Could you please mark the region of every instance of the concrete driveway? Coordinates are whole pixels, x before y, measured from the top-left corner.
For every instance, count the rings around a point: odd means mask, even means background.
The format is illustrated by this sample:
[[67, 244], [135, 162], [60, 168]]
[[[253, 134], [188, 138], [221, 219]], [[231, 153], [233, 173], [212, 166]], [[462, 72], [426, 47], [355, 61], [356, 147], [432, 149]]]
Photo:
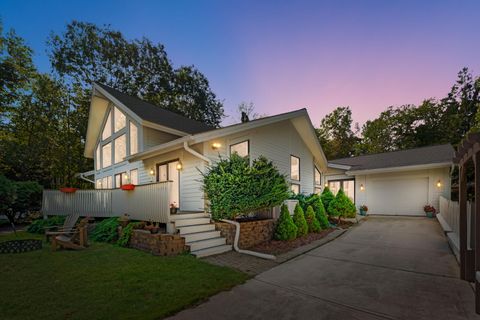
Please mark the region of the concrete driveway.
[[474, 294], [469, 284], [459, 279], [459, 267], [447, 244], [446, 240], [437, 221], [432, 219], [411, 217], [369, 217], [366, 221], [350, 230], [340, 238], [263, 273], [230, 291], [218, 294], [205, 303], [176, 315], [173, 319], [450, 319], [480, 319], [474, 313]]

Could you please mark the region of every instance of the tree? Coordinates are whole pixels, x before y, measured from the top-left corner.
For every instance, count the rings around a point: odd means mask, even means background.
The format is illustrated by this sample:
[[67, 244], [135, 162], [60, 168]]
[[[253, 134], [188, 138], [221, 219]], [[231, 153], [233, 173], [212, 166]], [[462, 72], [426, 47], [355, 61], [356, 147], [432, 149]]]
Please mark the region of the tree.
[[[246, 122], [252, 120], [258, 119], [267, 116], [266, 114], [260, 114], [255, 111], [255, 107], [253, 103], [253, 102], [248, 103], [246, 102], [241, 102], [237, 107], [237, 113], [241, 116], [239, 117], [240, 122]], [[246, 116], [246, 119], [243, 119], [244, 116]]]
[[[356, 133], [352, 129], [352, 114], [349, 107], [337, 107], [334, 111], [324, 117], [321, 122], [320, 127], [316, 129], [316, 132], [319, 140], [327, 159], [333, 159], [347, 157], [353, 155], [355, 146], [359, 139], [357, 138]], [[358, 123], [356, 126], [358, 132]]]
[[67, 25], [66, 31], [62, 35], [54, 34], [49, 39], [51, 65], [56, 73], [67, 81], [78, 86], [81, 96], [89, 96], [92, 82], [100, 82], [127, 94], [135, 96], [164, 108], [202, 122], [213, 127], [218, 127], [224, 115], [223, 105], [212, 91], [205, 76], [192, 66], [182, 66], [176, 69], [172, 65], [162, 44], [155, 44], [147, 38], [128, 40], [118, 31], [113, 30], [108, 26], [100, 27], [90, 23], [74, 21]]
[[329, 212], [331, 216], [342, 218], [354, 218], [356, 215], [356, 208], [352, 201], [346, 195], [342, 189], [340, 189], [337, 194], [335, 198], [330, 202], [329, 207]]
[[307, 223], [308, 227], [308, 232], [312, 233], [313, 232], [318, 232], [322, 229], [321, 228], [320, 224], [316, 217], [314, 210], [312, 207], [313, 206], [308, 206], [305, 215], [305, 219]]
[[297, 228], [291, 217], [287, 206], [284, 203], [281, 208], [281, 213], [276, 225], [274, 235], [274, 239], [286, 241], [287, 240], [292, 240], [296, 238], [297, 234]]
[[14, 183], [2, 175], [0, 175], [0, 213], [6, 216], [15, 232], [15, 213], [13, 210], [13, 206], [16, 200], [17, 195], [16, 194], [16, 187]]
[[303, 210], [299, 204], [297, 202], [297, 204], [294, 210], [293, 221], [295, 224], [297, 228], [297, 237], [300, 237], [308, 234], [308, 227], [307, 222], [305, 218]]
[[326, 215], [326, 211], [323, 204], [321, 199], [319, 198], [317, 202], [317, 207], [316, 205], [315, 213], [316, 217], [319, 222], [321, 229], [328, 229], [330, 226], [328, 219]]
[[321, 200], [324, 206], [328, 213], [330, 213], [328, 210], [330, 203], [335, 197], [331, 191], [330, 191], [329, 187], [325, 187], [321, 195]]

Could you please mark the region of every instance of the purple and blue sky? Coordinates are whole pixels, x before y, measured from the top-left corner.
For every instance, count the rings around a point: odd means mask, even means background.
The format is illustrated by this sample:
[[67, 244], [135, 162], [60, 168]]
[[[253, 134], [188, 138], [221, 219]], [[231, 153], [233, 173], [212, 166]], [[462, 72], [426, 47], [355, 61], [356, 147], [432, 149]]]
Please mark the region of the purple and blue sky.
[[[35, 62], [41, 71], [49, 71], [49, 65], [45, 42], [50, 32], [62, 32], [66, 24], [74, 19], [101, 24], [109, 24], [129, 38], [147, 37], [165, 45], [170, 58], [176, 66], [183, 64], [194, 65], [207, 76], [215, 93], [223, 100], [227, 114], [233, 115], [238, 104], [243, 101], [254, 103], [258, 112], [270, 115], [306, 107], [315, 125], [337, 106], [348, 106], [352, 108], [354, 120], [361, 123], [374, 118], [387, 107], [410, 103], [418, 104], [425, 98], [445, 96], [456, 79], [457, 72], [466, 65], [476, 75], [480, 74], [480, 46], [478, 26], [480, 11], [480, 1], [340, 1], [143, 1], [139, 0], [121, 1], [37, 1], [1, 0], [0, 15], [5, 28], [14, 28], [35, 51]], [[233, 119], [226, 118], [224, 124], [232, 123]]]

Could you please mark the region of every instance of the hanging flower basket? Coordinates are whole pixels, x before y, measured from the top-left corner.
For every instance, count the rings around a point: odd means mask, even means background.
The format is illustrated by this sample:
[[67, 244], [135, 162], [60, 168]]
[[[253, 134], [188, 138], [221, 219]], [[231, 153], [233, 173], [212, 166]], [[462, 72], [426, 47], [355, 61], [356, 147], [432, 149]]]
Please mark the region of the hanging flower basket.
[[75, 193], [78, 189], [79, 188], [69, 187], [64, 187], [60, 188], [60, 191], [64, 193]]
[[121, 186], [121, 189], [125, 191], [130, 191], [135, 189], [135, 185], [133, 184], [125, 184]]

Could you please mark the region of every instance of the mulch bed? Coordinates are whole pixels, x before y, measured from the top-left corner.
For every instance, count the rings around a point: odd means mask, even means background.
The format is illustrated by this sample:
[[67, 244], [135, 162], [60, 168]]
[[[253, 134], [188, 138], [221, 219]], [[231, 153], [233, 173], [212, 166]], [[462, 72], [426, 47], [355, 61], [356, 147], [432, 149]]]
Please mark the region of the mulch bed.
[[262, 243], [249, 249], [251, 250], [269, 254], [278, 255], [289, 251], [301, 246], [308, 244], [312, 242], [323, 238], [336, 229], [331, 228], [330, 229], [324, 230], [318, 233], [311, 233], [307, 235], [293, 240], [287, 241], [273, 240], [266, 242]]

